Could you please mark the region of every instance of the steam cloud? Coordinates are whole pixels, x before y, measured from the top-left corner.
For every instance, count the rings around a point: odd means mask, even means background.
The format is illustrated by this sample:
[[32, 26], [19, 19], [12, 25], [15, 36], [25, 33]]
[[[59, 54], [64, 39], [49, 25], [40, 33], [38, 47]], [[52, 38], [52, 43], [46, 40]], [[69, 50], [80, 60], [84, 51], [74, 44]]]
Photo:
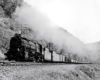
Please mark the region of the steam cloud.
[[1, 50], [0, 51], [0, 59], [5, 59], [6, 58], [4, 54], [3, 54]]
[[16, 20], [20, 22], [22, 24], [26, 24], [34, 31], [36, 35], [36, 39], [39, 41], [40, 40], [46, 40], [48, 43], [51, 42], [57, 47], [57, 52], [60, 53], [60, 52], [63, 48], [63, 53], [61, 54], [66, 55], [69, 53], [77, 54], [81, 56], [88, 56], [86, 49], [85, 44], [66, 31], [61, 28], [55, 24], [43, 14], [37, 10], [38, 9], [33, 8], [25, 3], [23, 3], [21, 7], [17, 7], [16, 12], [14, 14], [18, 16]]

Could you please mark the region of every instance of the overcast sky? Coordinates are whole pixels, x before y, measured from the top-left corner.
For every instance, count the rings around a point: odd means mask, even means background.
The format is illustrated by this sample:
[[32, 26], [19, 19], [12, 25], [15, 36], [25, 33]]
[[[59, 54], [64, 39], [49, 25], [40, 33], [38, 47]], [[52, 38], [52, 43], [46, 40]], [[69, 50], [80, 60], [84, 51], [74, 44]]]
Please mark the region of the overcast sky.
[[48, 17], [56, 24], [61, 27], [62, 27], [85, 43], [89, 43], [93, 42], [100, 41], [100, 0], [23, 0], [32, 6], [33, 7], [38, 9], [39, 10]]

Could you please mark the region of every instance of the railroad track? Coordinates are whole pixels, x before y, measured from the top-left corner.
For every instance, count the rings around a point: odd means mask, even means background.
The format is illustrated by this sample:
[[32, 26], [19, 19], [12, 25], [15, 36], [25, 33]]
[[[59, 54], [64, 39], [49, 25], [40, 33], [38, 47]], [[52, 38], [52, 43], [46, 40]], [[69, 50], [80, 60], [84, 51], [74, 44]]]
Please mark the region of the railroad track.
[[23, 62], [9, 61], [0, 61], [0, 66], [25, 66], [38, 65], [60, 65], [73, 64], [91, 64], [93, 63], [85, 62], [77, 62], [79, 63], [73, 62]]
[[31, 62], [33, 63], [29, 62], [0, 62], [0, 65], [3, 66], [26, 66], [37, 65], [41, 65], [43, 63], [35, 63]]
[[[2, 64], [0, 63], [0, 66], [38, 66], [39, 65], [43, 66], [43, 65], [67, 65], [67, 63], [3, 63]], [[83, 63], [79, 63], [79, 64], [83, 64]], [[84, 64], [87, 64], [87, 63], [84, 63]], [[76, 65], [78, 65], [77, 63]], [[70, 64], [71, 65], [72, 63]], [[88, 63], [88, 64], [90, 64]], [[69, 63], [68, 64], [69, 64]]]

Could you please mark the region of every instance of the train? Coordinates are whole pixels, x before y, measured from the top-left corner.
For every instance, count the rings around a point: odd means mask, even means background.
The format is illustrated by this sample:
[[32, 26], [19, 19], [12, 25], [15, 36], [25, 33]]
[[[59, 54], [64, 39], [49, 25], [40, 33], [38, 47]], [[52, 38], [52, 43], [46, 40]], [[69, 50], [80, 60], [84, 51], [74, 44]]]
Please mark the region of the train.
[[16, 34], [11, 38], [10, 43], [10, 47], [8, 51], [5, 55], [6, 55], [6, 59], [10, 61], [14, 60], [17, 61], [23, 61], [27, 62], [25, 61], [33, 62], [52, 63], [83, 63], [76, 60], [72, 60], [74, 59], [69, 58], [66, 56], [56, 53], [56, 51], [55, 51], [51, 48], [51, 44], [49, 43], [48, 45], [50, 46], [46, 47], [45, 47], [40, 44], [36, 42], [33, 42], [23, 37], [21, 37], [21, 34]]

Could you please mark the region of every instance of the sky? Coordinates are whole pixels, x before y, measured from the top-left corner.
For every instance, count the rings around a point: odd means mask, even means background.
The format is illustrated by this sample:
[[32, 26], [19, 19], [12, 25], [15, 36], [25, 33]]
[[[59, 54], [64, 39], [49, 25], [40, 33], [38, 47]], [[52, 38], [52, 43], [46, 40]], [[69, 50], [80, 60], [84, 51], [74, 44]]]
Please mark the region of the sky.
[[51, 20], [56, 24], [61, 27], [65, 29], [73, 35], [78, 38], [85, 43], [90, 43], [100, 41], [100, 0], [23, 0], [33, 7], [37, 9], [42, 13], [44, 14]]

